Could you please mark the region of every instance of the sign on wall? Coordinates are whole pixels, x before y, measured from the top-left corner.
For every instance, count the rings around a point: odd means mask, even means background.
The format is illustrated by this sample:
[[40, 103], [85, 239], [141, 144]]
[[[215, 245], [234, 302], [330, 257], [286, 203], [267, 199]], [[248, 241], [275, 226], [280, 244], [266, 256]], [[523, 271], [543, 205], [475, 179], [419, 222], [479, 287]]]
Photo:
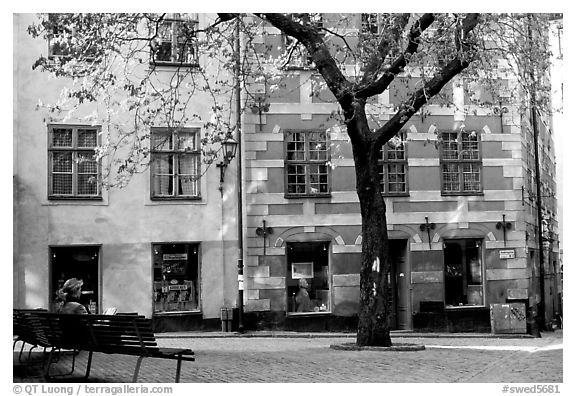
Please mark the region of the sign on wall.
[[515, 250], [513, 249], [503, 249], [499, 251], [499, 255], [500, 259], [514, 259], [515, 257]]

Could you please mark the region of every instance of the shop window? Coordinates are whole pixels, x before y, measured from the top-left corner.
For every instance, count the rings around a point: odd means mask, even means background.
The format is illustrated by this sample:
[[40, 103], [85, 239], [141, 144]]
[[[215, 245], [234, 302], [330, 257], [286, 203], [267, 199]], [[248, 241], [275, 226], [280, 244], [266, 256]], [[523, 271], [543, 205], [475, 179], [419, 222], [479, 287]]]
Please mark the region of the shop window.
[[197, 311], [200, 309], [199, 300], [199, 244], [189, 243], [181, 243], [171, 244], [153, 244], [153, 261], [154, 283], [153, 297], [154, 305], [154, 313], [191, 311]]
[[329, 312], [331, 308], [330, 301], [329, 262], [328, 256], [329, 246], [329, 242], [300, 242], [287, 244], [287, 274], [286, 278], [288, 301], [288, 313], [292, 314]]
[[76, 278], [83, 281], [82, 292], [79, 302], [84, 305], [89, 312], [94, 314], [99, 313], [99, 301], [98, 270], [100, 246], [61, 246], [50, 248], [51, 278], [51, 290], [50, 301], [55, 303], [55, 292], [64, 285], [65, 281], [71, 278]]
[[477, 194], [482, 193], [481, 178], [481, 164], [479, 142], [479, 135], [475, 132], [443, 132], [441, 135], [441, 152], [440, 161], [442, 177], [442, 193], [448, 195]]
[[445, 302], [447, 307], [484, 306], [483, 270], [481, 253], [482, 239], [454, 239], [454, 240], [444, 240], [444, 255], [445, 275], [444, 279], [445, 287]]
[[408, 193], [407, 178], [407, 160], [405, 147], [406, 137], [406, 133], [400, 133], [398, 141], [389, 142], [382, 147], [381, 152], [381, 157], [379, 161], [381, 169], [380, 178], [380, 182], [383, 194], [388, 195], [404, 195]]
[[200, 198], [200, 191], [199, 180], [200, 176], [201, 158], [198, 139], [199, 130], [190, 128], [175, 130], [167, 128], [152, 128], [151, 133], [151, 198], [156, 199], [194, 199]]
[[49, 130], [49, 145], [48, 149], [49, 167], [48, 171], [49, 177], [48, 195], [49, 199], [101, 199], [100, 176], [101, 178], [100, 162], [96, 157], [95, 151], [99, 141], [99, 127], [81, 126], [50, 125]]
[[329, 196], [330, 192], [329, 177], [330, 175], [328, 163], [330, 157], [328, 139], [328, 134], [324, 131], [288, 131], [285, 136], [285, 154], [286, 196], [290, 197], [297, 196]]
[[156, 64], [172, 66], [193, 66], [198, 65], [198, 58], [196, 33], [198, 30], [198, 18], [196, 14], [186, 14], [173, 13], [167, 14], [157, 26], [155, 22], [152, 26], [152, 33], [155, 34], [155, 39], [151, 41], [151, 63]]

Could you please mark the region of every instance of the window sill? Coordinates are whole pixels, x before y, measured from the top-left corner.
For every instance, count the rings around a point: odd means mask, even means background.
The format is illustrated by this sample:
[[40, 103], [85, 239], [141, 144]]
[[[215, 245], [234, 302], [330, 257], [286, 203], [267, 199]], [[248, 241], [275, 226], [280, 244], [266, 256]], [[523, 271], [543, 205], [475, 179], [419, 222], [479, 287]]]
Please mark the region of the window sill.
[[154, 317], [167, 316], [175, 316], [196, 315], [202, 315], [202, 312], [199, 310], [195, 310], [191, 311], [182, 311], [162, 312], [156, 312], [152, 314]]
[[484, 193], [482, 192], [441, 192], [441, 196], [484, 196]]
[[312, 71], [317, 69], [313, 66], [304, 66], [292, 65], [288, 65], [283, 68], [286, 71]]
[[199, 68], [199, 64], [198, 62], [194, 63], [189, 63], [169, 62], [150, 62], [149, 65], [152, 69], [160, 69], [164, 68], [168, 69], [181, 68]]
[[330, 315], [333, 313], [330, 311], [323, 311], [321, 312], [288, 312], [287, 311], [286, 316], [291, 317], [304, 317], [311, 316], [326, 315]]
[[409, 197], [410, 195], [411, 194], [407, 193], [391, 194], [389, 193], [382, 193], [382, 196], [386, 198], [403, 197]]
[[487, 308], [486, 305], [467, 305], [457, 306], [447, 305], [446, 307], [445, 305], [445, 310], [457, 310], [476, 309], [485, 309]]
[[151, 202], [152, 201], [157, 201], [161, 202], [166, 201], [198, 201], [202, 200], [202, 196], [195, 196], [193, 197], [150, 197]]
[[289, 199], [296, 199], [301, 198], [299, 199], [306, 198], [331, 198], [331, 194], [329, 193], [327, 194], [304, 194], [300, 195], [290, 194], [286, 194], [285, 193], [284, 198]]
[[79, 196], [48, 196], [48, 200], [51, 201], [101, 201], [104, 199], [100, 196], [85, 196], [87, 197]]

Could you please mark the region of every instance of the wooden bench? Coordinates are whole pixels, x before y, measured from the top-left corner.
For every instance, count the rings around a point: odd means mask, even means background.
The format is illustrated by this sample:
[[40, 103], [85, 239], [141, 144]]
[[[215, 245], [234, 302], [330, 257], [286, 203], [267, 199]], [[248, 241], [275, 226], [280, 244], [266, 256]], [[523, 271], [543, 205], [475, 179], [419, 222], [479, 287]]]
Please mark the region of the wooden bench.
[[47, 348], [51, 348], [52, 346], [41, 329], [38, 319], [26, 314], [32, 312], [46, 312], [46, 310], [37, 310], [13, 309], [13, 349], [15, 349], [16, 345], [19, 341], [22, 343], [19, 355], [19, 361], [22, 361], [22, 354], [27, 343], [30, 347], [28, 354], [29, 359], [33, 350], [38, 347], [43, 347], [45, 352]]
[[[50, 378], [50, 367], [53, 363], [55, 354], [61, 349], [65, 349], [89, 352], [86, 370], [85, 379], [89, 376], [94, 352], [138, 356], [138, 358], [133, 376], [133, 382], [137, 381], [143, 358], [157, 358], [177, 360], [175, 382], [179, 382], [182, 361], [195, 361], [194, 353], [191, 349], [175, 348], [162, 348], [158, 346], [152, 329], [151, 320], [139, 315], [72, 315], [30, 311], [25, 314], [30, 318], [29, 325], [34, 327], [34, 332], [42, 335], [52, 348], [50, 352], [45, 370], [45, 376]], [[74, 360], [72, 370], [74, 370]]]

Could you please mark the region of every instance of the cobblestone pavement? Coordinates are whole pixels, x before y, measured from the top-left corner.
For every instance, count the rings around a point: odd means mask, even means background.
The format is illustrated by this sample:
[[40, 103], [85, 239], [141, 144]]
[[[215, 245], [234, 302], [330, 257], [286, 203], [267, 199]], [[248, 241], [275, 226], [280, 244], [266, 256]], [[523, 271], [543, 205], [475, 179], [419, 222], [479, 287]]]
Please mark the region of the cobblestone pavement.
[[[329, 345], [354, 342], [354, 338], [338, 337], [305, 338], [301, 337], [201, 337], [191, 338], [163, 337], [158, 339], [159, 345], [167, 347], [185, 347], [193, 349], [196, 355], [196, 362], [183, 362], [181, 379], [182, 383], [279, 383], [306, 383], [311, 382], [334, 383], [515, 383], [563, 383], [563, 341], [561, 332], [543, 334], [543, 338], [493, 338], [393, 336], [393, 343], [413, 343], [427, 346], [424, 351], [408, 352], [378, 351], [344, 351], [331, 349]], [[93, 359], [89, 382], [130, 382], [137, 357], [95, 353]], [[138, 382], [154, 383], [174, 381], [176, 361], [160, 359], [143, 359]], [[24, 365], [18, 361], [18, 355], [14, 353], [13, 382], [46, 382], [40, 375], [40, 365]], [[79, 376], [85, 368], [87, 352], [78, 354], [75, 375]], [[66, 354], [56, 365], [57, 370], [64, 371], [70, 368], [71, 356]], [[80, 381], [64, 377], [56, 381]], [[33, 354], [32, 360], [40, 358], [39, 354]]]

